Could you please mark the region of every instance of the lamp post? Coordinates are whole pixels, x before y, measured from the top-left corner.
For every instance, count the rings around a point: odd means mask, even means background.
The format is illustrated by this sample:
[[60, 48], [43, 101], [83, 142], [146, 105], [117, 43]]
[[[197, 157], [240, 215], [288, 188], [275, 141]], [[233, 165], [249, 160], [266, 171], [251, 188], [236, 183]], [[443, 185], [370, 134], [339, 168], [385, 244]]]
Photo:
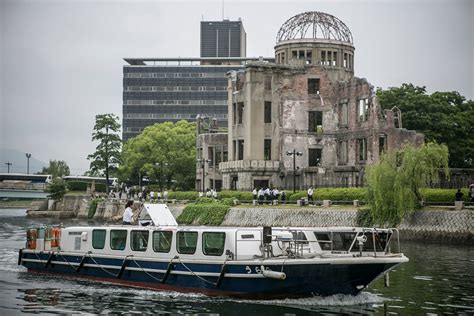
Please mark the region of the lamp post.
[[198, 164], [199, 163], [202, 170], [202, 191], [204, 194], [205, 190], [205, 163], [208, 163], [212, 161], [208, 159], [197, 159]]
[[295, 150], [297, 149], [293, 149], [293, 151], [287, 151], [286, 154], [288, 156], [293, 156], [293, 192], [297, 191], [296, 190], [296, 156], [301, 156], [304, 154], [301, 152]]
[[29, 174], [29, 160], [31, 157], [32, 156], [31, 153], [25, 153], [27, 160], [27, 174]]
[[155, 163], [156, 168], [157, 167], [160, 167], [160, 178], [159, 176], [160, 183], [160, 192], [163, 193], [163, 176], [164, 174], [163, 170], [164, 166], [168, 166], [169, 165], [165, 162], [157, 162], [159, 163]]
[[7, 162], [5, 163], [7, 166], [7, 172], [8, 174], [10, 170], [10, 166], [13, 164], [11, 162]]

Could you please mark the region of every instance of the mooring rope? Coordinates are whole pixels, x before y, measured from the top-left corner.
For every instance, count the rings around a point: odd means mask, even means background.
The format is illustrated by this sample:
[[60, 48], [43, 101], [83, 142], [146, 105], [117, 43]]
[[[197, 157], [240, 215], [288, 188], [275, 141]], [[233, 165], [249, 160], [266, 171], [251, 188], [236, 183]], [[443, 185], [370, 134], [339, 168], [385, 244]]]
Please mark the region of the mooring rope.
[[[180, 257], [178, 256], [177, 258], [182, 265], [187, 270], [193, 275], [206, 283], [216, 286], [217, 284], [217, 282], [215, 283], [208, 280], [198, 275], [193, 271], [186, 265], [182, 262]], [[225, 267], [226, 263], [227, 259], [226, 259], [223, 264]]]
[[[147, 275], [153, 279], [161, 283], [162, 281], [163, 283], [163, 279], [164, 278], [160, 279], [154, 276], [149, 273], [141, 266], [140, 265], [133, 257], [132, 260], [146, 275]], [[172, 258], [169, 264], [171, 264], [173, 262], [174, 258]]]
[[[97, 262], [93, 257], [89, 257], [100, 269], [112, 276], [116, 278], [117, 278], [120, 273], [115, 274], [109, 271], [104, 268], [99, 264]], [[133, 257], [133, 255], [127, 255], [124, 259], [122, 263], [122, 267], [128, 257]]]

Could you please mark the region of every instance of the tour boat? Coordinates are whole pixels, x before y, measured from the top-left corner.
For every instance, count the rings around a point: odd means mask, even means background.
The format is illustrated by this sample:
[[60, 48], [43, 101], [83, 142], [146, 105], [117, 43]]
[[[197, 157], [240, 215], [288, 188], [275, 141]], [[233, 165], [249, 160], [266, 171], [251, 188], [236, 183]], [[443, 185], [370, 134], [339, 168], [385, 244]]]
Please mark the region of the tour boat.
[[166, 204], [144, 204], [138, 225], [120, 225], [69, 227], [41, 227], [27, 230], [27, 246], [19, 251], [19, 264], [25, 266], [29, 271], [78, 277], [144, 288], [185, 292], [198, 292], [208, 295], [266, 299], [270, 298], [303, 297], [318, 295], [348, 294], [355, 295], [365, 288], [375, 279], [402, 263], [409, 261], [401, 252], [397, 229], [384, 229], [349, 227], [236, 227], [178, 226]]

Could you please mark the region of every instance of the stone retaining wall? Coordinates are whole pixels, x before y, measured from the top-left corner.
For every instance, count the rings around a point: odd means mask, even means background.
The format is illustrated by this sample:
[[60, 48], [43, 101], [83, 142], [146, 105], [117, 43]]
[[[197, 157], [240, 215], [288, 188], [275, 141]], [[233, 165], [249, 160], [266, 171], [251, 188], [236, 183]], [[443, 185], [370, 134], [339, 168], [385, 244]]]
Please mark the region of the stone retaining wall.
[[[356, 218], [357, 214], [357, 210], [339, 209], [336, 206], [329, 209], [320, 208], [273, 209], [269, 208], [233, 208], [229, 211], [222, 224], [224, 226], [300, 226], [304, 227], [317, 226], [329, 227], [332, 226], [357, 226]], [[468, 243], [474, 243], [474, 210], [451, 211], [451, 210], [439, 210], [434, 211], [417, 211], [411, 217], [406, 219], [399, 225], [400, 235], [401, 239], [410, 240], [423, 240]]]

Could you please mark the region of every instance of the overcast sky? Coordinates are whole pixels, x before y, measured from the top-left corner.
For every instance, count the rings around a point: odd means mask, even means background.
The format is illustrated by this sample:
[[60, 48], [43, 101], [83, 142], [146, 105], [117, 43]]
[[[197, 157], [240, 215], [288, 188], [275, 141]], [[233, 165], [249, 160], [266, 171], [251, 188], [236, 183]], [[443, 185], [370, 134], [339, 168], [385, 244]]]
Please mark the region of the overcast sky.
[[[124, 57], [199, 57], [200, 20], [222, 20], [222, 0], [196, 1], [66, 1], [0, 0], [0, 148], [9, 148], [31, 153], [38, 160], [66, 160], [73, 174], [81, 174], [89, 168], [86, 156], [94, 151], [95, 145], [90, 141], [95, 114], [114, 113], [122, 118], [122, 70]], [[375, 86], [385, 88], [407, 82], [427, 87], [428, 91], [458, 91], [469, 99], [474, 99], [474, 0], [405, 1], [296, 1], [235, 1], [225, 0], [224, 18], [234, 20], [242, 18], [247, 35], [247, 56], [272, 56], [276, 35], [280, 26], [292, 16], [307, 11], [321, 11], [334, 15], [343, 21], [352, 32], [355, 46], [355, 76], [366, 78]], [[5, 162], [0, 160], [0, 172], [6, 172]]]

